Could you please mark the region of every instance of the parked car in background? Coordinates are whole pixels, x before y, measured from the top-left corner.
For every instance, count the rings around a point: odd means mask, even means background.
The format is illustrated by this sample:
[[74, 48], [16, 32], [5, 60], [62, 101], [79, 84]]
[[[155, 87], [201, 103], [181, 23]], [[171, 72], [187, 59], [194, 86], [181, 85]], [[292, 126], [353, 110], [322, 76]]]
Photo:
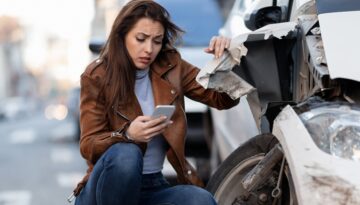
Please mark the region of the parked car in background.
[[32, 97], [27, 98], [18, 96], [14, 97], [12, 97], [0, 99], [0, 120], [11, 120], [25, 118], [23, 117], [29, 116], [35, 112], [37, 107], [37, 103], [36, 103], [35, 99], [31, 98]]

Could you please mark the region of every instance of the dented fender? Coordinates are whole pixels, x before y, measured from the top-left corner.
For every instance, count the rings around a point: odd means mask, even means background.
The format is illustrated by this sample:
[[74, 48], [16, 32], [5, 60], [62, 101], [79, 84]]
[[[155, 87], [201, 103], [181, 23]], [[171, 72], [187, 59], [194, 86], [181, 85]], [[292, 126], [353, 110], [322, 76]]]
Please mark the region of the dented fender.
[[325, 204], [330, 205], [340, 205], [344, 204], [351, 205], [355, 205], [360, 204], [360, 163], [350, 160], [336, 157], [324, 152], [318, 148], [301, 120], [291, 106], [286, 106], [278, 116], [274, 123], [273, 133], [277, 138], [282, 146], [290, 169], [295, 186], [297, 197], [299, 204], [308, 205], [321, 205]]

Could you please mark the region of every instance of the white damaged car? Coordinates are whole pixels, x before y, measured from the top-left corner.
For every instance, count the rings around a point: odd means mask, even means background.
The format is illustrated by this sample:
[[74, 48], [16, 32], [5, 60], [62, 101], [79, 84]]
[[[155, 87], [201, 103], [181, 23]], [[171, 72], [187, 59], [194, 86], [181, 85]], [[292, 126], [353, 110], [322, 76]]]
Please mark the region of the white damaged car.
[[[320, 204], [335, 205], [345, 204], [352, 205], [360, 204], [360, 63], [359, 58], [360, 38], [360, 27], [356, 26], [360, 19], [360, 0], [276, 0], [266, 1], [262, 0], [260, 7], [259, 1], [255, 1], [251, 12], [245, 15], [245, 25], [253, 31], [241, 35], [233, 39], [229, 52], [218, 62], [214, 62], [216, 69], [234, 60], [236, 65], [229, 71], [220, 68], [217, 73], [229, 72], [253, 87], [243, 92], [250, 106], [251, 118], [243, 119], [242, 113], [232, 110], [219, 117], [213, 113], [214, 145], [218, 153], [212, 155], [220, 156], [221, 162], [226, 157], [208, 182], [207, 189], [212, 192], [220, 205], [263, 204], [291, 204], [314, 205]], [[221, 87], [226, 92], [233, 92], [232, 87], [236, 86], [236, 81], [222, 81], [214, 75], [209, 75], [209, 82], [214, 88]], [[256, 128], [255, 136], [245, 136], [251, 139], [244, 143], [239, 143], [240, 136], [249, 133], [242, 124], [246, 120]]]

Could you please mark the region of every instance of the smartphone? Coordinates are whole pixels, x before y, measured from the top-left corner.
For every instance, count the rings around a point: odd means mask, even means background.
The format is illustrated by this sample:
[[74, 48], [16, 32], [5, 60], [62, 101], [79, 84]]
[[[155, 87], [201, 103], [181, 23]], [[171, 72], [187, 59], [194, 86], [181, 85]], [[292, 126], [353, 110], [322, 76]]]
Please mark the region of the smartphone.
[[157, 105], [155, 108], [155, 109], [152, 115], [150, 115], [154, 118], [157, 118], [161, 116], [165, 116], [167, 117], [167, 121], [169, 121], [173, 114], [175, 110], [175, 106], [173, 105]]

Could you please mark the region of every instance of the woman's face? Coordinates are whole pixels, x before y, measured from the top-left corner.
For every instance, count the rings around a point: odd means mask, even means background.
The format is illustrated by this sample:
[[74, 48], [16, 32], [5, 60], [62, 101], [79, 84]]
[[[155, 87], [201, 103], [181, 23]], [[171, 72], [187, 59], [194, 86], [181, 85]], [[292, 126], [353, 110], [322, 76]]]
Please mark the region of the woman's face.
[[125, 44], [129, 54], [136, 67], [139, 69], [145, 69], [149, 67], [152, 62], [153, 62], [160, 51], [162, 47], [162, 43], [164, 35], [164, 29], [162, 24], [149, 18], [141, 18], [127, 34], [125, 37]]

